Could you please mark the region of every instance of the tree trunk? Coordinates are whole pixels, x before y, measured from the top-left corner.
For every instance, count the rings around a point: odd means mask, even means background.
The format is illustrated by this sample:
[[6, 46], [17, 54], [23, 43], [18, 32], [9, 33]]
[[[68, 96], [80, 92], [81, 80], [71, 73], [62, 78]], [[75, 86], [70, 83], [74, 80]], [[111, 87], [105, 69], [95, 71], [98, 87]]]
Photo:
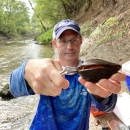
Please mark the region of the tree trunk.
[[[38, 18], [40, 23], [41, 23], [42, 28], [46, 31], [47, 30], [46, 27], [45, 27], [40, 19], [39, 15], [36, 13], [37, 18]], [[28, 1], [30, 5], [34, 12], [36, 10], [34, 9], [30, 0], [28, 0]]]

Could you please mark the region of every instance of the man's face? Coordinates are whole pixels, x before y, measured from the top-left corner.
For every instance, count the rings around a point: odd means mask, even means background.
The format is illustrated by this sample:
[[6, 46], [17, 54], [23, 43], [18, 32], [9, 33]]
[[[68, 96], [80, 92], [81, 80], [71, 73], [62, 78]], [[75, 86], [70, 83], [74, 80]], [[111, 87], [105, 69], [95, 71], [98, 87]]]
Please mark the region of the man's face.
[[74, 65], [78, 63], [78, 59], [80, 50], [80, 45], [81, 47], [82, 40], [81, 36], [78, 35], [75, 31], [71, 30], [67, 30], [63, 32], [58, 40], [53, 40], [52, 42], [55, 48], [56, 47], [57, 49], [59, 58], [62, 64], [63, 63], [65, 65]]

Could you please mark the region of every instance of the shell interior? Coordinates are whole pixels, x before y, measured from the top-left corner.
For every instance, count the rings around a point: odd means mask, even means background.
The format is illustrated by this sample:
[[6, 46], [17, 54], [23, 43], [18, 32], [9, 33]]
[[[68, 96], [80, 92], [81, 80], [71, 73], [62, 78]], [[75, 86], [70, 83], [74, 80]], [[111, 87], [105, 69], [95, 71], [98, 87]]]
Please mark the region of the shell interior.
[[106, 79], [110, 78], [113, 74], [118, 72], [121, 68], [121, 65], [106, 61], [98, 59], [94, 59], [90, 60], [87, 60], [82, 66], [78, 67], [78, 72], [85, 80], [95, 83], [99, 81], [99, 80], [104, 78]]

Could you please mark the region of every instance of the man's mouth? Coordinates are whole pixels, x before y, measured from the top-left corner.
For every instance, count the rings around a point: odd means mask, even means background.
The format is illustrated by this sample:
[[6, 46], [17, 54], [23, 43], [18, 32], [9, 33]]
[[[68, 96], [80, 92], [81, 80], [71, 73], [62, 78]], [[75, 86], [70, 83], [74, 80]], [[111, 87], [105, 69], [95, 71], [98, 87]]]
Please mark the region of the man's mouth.
[[70, 55], [75, 54], [74, 52], [67, 52], [66, 54]]

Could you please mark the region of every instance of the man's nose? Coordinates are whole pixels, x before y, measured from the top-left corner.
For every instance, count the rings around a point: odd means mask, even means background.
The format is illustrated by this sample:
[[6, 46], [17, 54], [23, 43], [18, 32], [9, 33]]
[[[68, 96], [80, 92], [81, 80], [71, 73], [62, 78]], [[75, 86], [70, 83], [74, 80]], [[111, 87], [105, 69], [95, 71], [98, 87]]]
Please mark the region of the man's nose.
[[73, 43], [70, 41], [68, 41], [67, 46], [68, 50], [69, 49], [73, 48]]

